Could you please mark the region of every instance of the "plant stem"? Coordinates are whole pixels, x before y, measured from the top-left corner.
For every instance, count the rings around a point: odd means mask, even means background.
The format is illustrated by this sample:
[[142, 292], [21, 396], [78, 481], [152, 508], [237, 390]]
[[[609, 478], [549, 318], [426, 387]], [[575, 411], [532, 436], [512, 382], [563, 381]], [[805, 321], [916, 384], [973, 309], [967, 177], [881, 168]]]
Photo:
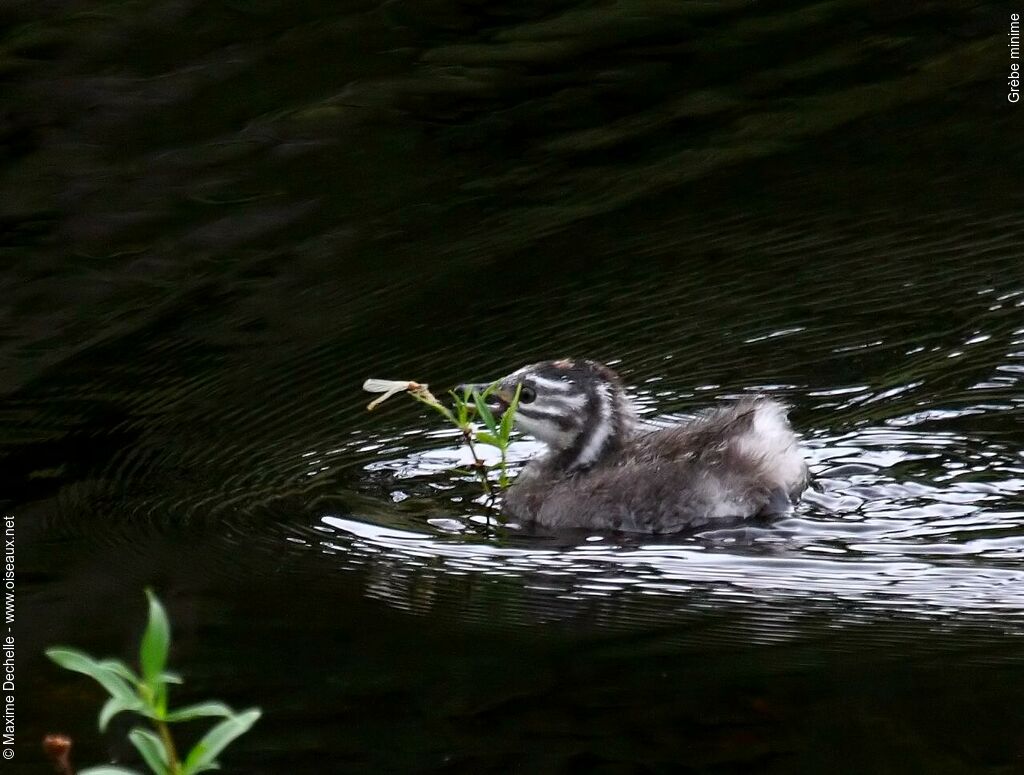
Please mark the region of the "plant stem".
[[153, 722], [164, 746], [169, 762], [169, 770], [171, 775], [180, 775], [181, 771], [181, 764], [169, 728], [166, 723], [162, 721], [154, 720]]
[[487, 476], [487, 466], [477, 455], [472, 438], [472, 429], [464, 426], [461, 430], [474, 462], [472, 464], [478, 475], [486, 495], [491, 496], [493, 495], [491, 484]]
[[[434, 409], [460, 430], [473, 460], [472, 467], [476, 472], [487, 500], [487, 523], [489, 527], [496, 496], [495, 488], [488, 478], [489, 466], [478, 456], [473, 438], [474, 430], [468, 419], [470, 410], [475, 406], [478, 413], [491, 416], [489, 411], [476, 396], [471, 404], [470, 399], [471, 395], [468, 391], [462, 396], [450, 391], [455, 404], [454, 412], [439, 402], [424, 384], [409, 382], [407, 392], [416, 400]], [[500, 466], [499, 488], [503, 489], [508, 486], [507, 461], [507, 449], [509, 441], [510, 423], [519, 401], [521, 386], [517, 386], [514, 397], [507, 411], [512, 413], [503, 425], [503, 430], [499, 433], [496, 428], [493, 416], [488, 424], [488, 428], [501, 455]]]

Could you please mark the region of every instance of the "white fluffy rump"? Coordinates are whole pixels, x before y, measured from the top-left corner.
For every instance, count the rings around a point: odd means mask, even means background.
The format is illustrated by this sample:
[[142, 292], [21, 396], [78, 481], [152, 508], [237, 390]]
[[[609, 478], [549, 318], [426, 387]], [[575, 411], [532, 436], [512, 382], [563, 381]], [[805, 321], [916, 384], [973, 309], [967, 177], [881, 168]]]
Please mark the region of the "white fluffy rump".
[[786, 409], [776, 401], [762, 400], [753, 405], [753, 421], [739, 433], [734, 442], [740, 453], [760, 462], [763, 476], [788, 493], [801, 489], [806, 475], [805, 463], [798, 447], [797, 441], [786, 416]]

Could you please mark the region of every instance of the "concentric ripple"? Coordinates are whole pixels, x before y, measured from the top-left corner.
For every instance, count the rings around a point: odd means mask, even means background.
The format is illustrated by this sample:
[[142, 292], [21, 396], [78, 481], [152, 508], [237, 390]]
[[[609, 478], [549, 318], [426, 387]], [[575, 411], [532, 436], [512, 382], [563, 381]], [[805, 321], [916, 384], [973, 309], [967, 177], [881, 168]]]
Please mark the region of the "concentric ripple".
[[[248, 574], [265, 562], [321, 584], [335, 572], [397, 608], [493, 620], [496, 605], [507, 623], [570, 619], [624, 626], [694, 615], [709, 605], [756, 609], [776, 635], [795, 617], [824, 616], [836, 624], [885, 616], [970, 618], [1016, 629], [1024, 614], [1024, 398], [1024, 292], [1016, 255], [1024, 244], [1024, 229], [1014, 220], [949, 212], [945, 221], [868, 216], [869, 232], [826, 219], [781, 228], [767, 216], [681, 218], [645, 232], [643, 249], [656, 256], [680, 251], [696, 256], [710, 243], [723, 252], [712, 273], [702, 261], [638, 266], [609, 259], [579, 276], [567, 270], [535, 291], [528, 266], [510, 306], [504, 289], [485, 285], [453, 317], [424, 305], [409, 315], [398, 298], [370, 332], [337, 315], [337, 341], [264, 348], [258, 361], [219, 365], [210, 342], [172, 350], [191, 359], [189, 376], [124, 390], [125, 416], [114, 428], [135, 438], [62, 487], [58, 507], [45, 515], [49, 527], [121, 550], [127, 563], [142, 540], [182, 532], [224, 542], [217, 573]], [[468, 460], [457, 435], [421, 407], [397, 397], [371, 415], [358, 385], [368, 376], [423, 379], [442, 392], [446, 385], [498, 376], [528, 361], [565, 353], [602, 359], [620, 371], [643, 418], [655, 424], [679, 422], [704, 406], [762, 393], [788, 404], [814, 474], [814, 484], [791, 516], [774, 524], [661, 539], [578, 535], [546, 540], [494, 524], [471, 477], [452, 471]], [[818, 273], [806, 260], [806, 252], [842, 258], [843, 274]], [[511, 450], [514, 470], [540, 450], [536, 442], [521, 438]], [[134, 370], [145, 375], [148, 360], [163, 364], [167, 348], [142, 348]], [[974, 272], [966, 279], [954, 247], [975, 256]], [[93, 393], [106, 396], [110, 385], [90, 376]], [[878, 263], [879, 252], [902, 254], [906, 260]], [[102, 514], [101, 531], [81, 514]], [[465, 320], [473, 320], [472, 341], [465, 339]], [[793, 280], [781, 298], [779, 277]]]

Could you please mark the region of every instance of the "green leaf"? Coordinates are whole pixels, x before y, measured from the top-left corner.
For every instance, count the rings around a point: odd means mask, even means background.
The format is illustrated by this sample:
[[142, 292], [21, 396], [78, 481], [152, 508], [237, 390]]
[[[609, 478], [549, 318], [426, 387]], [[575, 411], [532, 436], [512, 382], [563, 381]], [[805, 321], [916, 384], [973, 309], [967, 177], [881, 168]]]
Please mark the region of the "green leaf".
[[91, 767], [83, 770], [79, 770], [78, 775], [143, 775], [136, 770], [121, 767], [112, 765], [99, 765], [101, 766]]
[[183, 684], [184, 682], [182, 676], [177, 673], [169, 671], [165, 671], [161, 674], [160, 678], [163, 683], [170, 684]]
[[130, 682], [134, 684], [142, 683], [140, 677], [126, 665], [122, 661], [111, 659], [107, 659], [98, 662], [97, 664], [113, 673], [118, 675]]
[[488, 432], [480, 431], [475, 434], [475, 440], [484, 444], [494, 446], [500, 448], [501, 444], [500, 440], [494, 435]]
[[497, 424], [492, 412], [479, 393], [474, 393], [473, 398], [479, 418], [492, 434], [497, 434]]
[[53, 661], [66, 669], [85, 674], [100, 683], [109, 694], [127, 704], [137, 702], [137, 696], [134, 690], [120, 674], [120, 670], [116, 670], [102, 662], [98, 662], [82, 652], [72, 649], [60, 647], [46, 649], [46, 655]]
[[100, 712], [98, 726], [101, 732], [105, 731], [111, 719], [120, 712], [129, 711], [133, 711], [137, 712], [143, 709], [144, 705], [141, 701], [136, 699], [134, 702], [128, 703], [116, 697], [111, 697], [106, 702]]
[[99, 672], [107, 670], [101, 664], [85, 653], [72, 649], [61, 647], [52, 647], [45, 651], [45, 655], [60, 666], [70, 670], [83, 673], [90, 676], [95, 672]]
[[470, 408], [472, 405], [472, 400], [467, 401], [469, 402], [461, 403], [460, 402], [458, 414], [458, 427], [461, 429], [467, 429], [471, 427], [471, 422], [470, 418], [471, 414]]
[[169, 722], [180, 722], [202, 717], [220, 717], [229, 718], [234, 715], [234, 711], [229, 707], [223, 703], [213, 701], [196, 704], [170, 712], [166, 716], [165, 720]]
[[498, 434], [503, 443], [503, 448], [507, 446], [513, 426], [515, 414], [517, 410], [519, 400], [522, 387], [521, 383], [517, 385], [513, 398], [501, 419]]
[[170, 638], [170, 627], [166, 613], [160, 602], [151, 590], [147, 589], [146, 594], [149, 600], [149, 612], [148, 623], [142, 639], [140, 650], [140, 662], [144, 681], [155, 689], [162, 684], [161, 675], [166, 664]]
[[152, 731], [138, 727], [131, 730], [129, 734], [129, 739], [140, 753], [152, 771], [158, 775], [168, 775], [170, 768], [170, 762], [168, 754], [161, 739]]
[[468, 424], [468, 406], [470, 402], [470, 392], [465, 390], [462, 396], [458, 395], [455, 391], [448, 391], [453, 400], [453, 405], [455, 412], [451, 415], [451, 419], [454, 424], [461, 429]]
[[235, 739], [249, 730], [261, 714], [260, 710], [254, 708], [224, 720], [215, 726], [195, 745], [186, 758], [183, 769], [183, 775], [192, 775], [209, 767], [220, 753]]

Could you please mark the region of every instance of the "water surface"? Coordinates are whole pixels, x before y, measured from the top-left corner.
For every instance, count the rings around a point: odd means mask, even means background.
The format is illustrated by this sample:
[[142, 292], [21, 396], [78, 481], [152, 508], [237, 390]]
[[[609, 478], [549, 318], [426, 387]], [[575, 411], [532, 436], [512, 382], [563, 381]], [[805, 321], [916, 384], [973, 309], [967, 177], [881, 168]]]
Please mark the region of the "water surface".
[[[45, 731], [70, 731], [82, 764], [129, 752], [94, 731], [97, 691], [39, 658], [43, 646], [69, 642], [101, 654], [132, 653], [149, 583], [166, 599], [176, 628], [173, 661], [188, 678], [182, 700], [216, 697], [266, 710], [258, 728], [223, 759], [230, 772], [1015, 772], [1024, 755], [1019, 713], [1024, 621], [1024, 248], [1016, 116], [1001, 109], [1002, 14], [984, 4], [884, 9], [851, 0], [778, 9], [744, 3], [525, 4], [504, 12], [463, 4], [112, 3], [93, 13], [14, 6], [2, 56], [9, 145], [0, 182], [8, 308], [2, 335], [4, 496], [18, 521], [19, 764], [45, 773], [36, 742]], [[365, 377], [420, 378], [437, 388], [495, 377], [533, 360], [569, 355], [612, 363], [647, 420], [670, 423], [712, 403], [763, 393], [789, 404], [815, 480], [793, 515], [774, 523], [658, 538], [582, 534], [547, 539], [488, 524], [471, 481], [450, 472], [462, 454], [455, 436], [409, 401], [366, 413]], [[513, 447], [517, 468], [538, 448], [525, 437]]]

